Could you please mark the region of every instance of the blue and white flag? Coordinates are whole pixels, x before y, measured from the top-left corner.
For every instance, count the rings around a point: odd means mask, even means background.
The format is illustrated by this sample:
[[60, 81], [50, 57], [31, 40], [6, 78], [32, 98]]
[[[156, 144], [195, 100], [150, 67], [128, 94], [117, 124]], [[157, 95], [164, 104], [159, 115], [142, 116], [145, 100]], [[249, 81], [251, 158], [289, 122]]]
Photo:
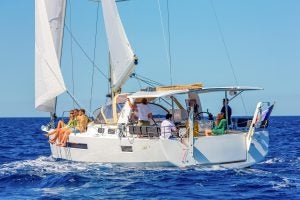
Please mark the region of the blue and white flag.
[[260, 122], [260, 127], [262, 128], [266, 128], [268, 125], [268, 121], [272, 111], [274, 107], [274, 104], [270, 106], [265, 110], [261, 113]]

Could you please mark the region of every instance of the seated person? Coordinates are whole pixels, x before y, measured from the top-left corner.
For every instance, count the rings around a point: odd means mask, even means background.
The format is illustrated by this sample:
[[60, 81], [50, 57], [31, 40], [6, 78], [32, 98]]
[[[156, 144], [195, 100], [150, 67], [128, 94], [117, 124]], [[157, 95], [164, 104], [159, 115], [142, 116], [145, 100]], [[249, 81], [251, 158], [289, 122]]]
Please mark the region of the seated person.
[[65, 147], [70, 134], [73, 133], [75, 134], [80, 133], [86, 132], [87, 128], [87, 126], [89, 119], [85, 114], [85, 110], [84, 109], [80, 109], [79, 112], [79, 114], [77, 118], [77, 123], [76, 127], [72, 127], [66, 128], [61, 130], [61, 133], [63, 136], [59, 144], [56, 145], [60, 146]]
[[166, 117], [166, 119], [162, 121], [161, 126], [161, 134], [160, 138], [163, 139], [168, 139], [172, 137], [172, 132], [176, 132], [177, 130], [177, 129], [174, 124], [171, 120], [172, 118], [172, 114], [167, 114]]
[[58, 134], [56, 133], [62, 128], [66, 126], [69, 126], [73, 124], [74, 122], [75, 124], [74, 118], [75, 120], [74, 111], [72, 110], [68, 111], [70, 112], [69, 116], [69, 120], [67, 124], [65, 124], [63, 120], [59, 120], [58, 124], [56, 129], [52, 131], [47, 133], [48, 134], [43, 134], [47, 137], [54, 134]]
[[47, 134], [45, 134], [45, 136], [49, 136], [50, 135], [55, 134], [54, 136], [49, 142], [53, 144], [56, 140], [57, 138], [61, 139], [61, 133], [63, 129], [68, 128], [76, 127], [77, 123], [77, 113], [78, 113], [77, 109], [70, 111], [70, 116], [69, 121], [66, 125], [61, 119], [59, 122], [57, 127], [54, 131], [50, 132]]
[[220, 135], [225, 134], [225, 130], [227, 129], [227, 122], [225, 118], [224, 113], [219, 113], [217, 116], [215, 124], [215, 127], [212, 129], [207, 129], [205, 130], [205, 134], [206, 136], [213, 135]]

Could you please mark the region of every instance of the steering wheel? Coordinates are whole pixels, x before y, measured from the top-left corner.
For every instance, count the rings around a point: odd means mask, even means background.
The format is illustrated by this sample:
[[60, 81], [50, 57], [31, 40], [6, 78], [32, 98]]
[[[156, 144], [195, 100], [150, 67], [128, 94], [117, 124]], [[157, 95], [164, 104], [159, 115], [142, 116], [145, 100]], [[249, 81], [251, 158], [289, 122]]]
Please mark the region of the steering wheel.
[[201, 115], [206, 114], [208, 115], [208, 120], [213, 120], [213, 116], [210, 112], [206, 111], [202, 112], [199, 112], [194, 115], [194, 119], [197, 120], [203, 120], [204, 117]]
[[151, 118], [155, 126], [158, 126], [157, 122], [155, 121], [153, 117]]

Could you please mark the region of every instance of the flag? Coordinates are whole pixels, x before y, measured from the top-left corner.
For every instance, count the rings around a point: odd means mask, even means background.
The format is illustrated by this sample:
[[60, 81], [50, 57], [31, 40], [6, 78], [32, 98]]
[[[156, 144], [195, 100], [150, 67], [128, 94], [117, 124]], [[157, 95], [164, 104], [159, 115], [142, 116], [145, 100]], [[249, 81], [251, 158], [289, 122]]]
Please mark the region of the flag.
[[260, 128], [264, 128], [268, 127], [268, 124], [269, 118], [273, 109], [274, 105], [274, 104], [270, 106], [265, 110], [263, 111], [261, 115], [261, 119]]

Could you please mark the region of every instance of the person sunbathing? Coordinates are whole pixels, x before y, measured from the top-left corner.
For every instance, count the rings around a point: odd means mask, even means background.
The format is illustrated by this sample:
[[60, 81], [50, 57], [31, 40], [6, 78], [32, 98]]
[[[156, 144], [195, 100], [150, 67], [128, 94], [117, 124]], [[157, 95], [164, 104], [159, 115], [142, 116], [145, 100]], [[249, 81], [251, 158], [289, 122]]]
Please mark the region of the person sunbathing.
[[89, 119], [85, 114], [85, 110], [84, 109], [80, 109], [79, 112], [79, 114], [77, 118], [77, 125], [74, 127], [70, 127], [64, 128], [60, 130], [61, 132], [62, 137], [60, 141], [61, 142], [56, 145], [59, 146], [65, 147], [71, 133], [74, 133], [76, 136], [76, 134], [86, 132], [87, 126]]
[[66, 128], [75, 127], [77, 123], [77, 119], [76, 118], [78, 113], [78, 109], [75, 109], [70, 111], [70, 114], [68, 123], [66, 124], [61, 120], [59, 121], [58, 126], [55, 130], [47, 134], [49, 135], [46, 136], [53, 135], [54, 133], [54, 137], [53, 137], [48, 141], [52, 144], [54, 144], [58, 138], [59, 142], [62, 138], [62, 134], [61, 134], [63, 129]]

